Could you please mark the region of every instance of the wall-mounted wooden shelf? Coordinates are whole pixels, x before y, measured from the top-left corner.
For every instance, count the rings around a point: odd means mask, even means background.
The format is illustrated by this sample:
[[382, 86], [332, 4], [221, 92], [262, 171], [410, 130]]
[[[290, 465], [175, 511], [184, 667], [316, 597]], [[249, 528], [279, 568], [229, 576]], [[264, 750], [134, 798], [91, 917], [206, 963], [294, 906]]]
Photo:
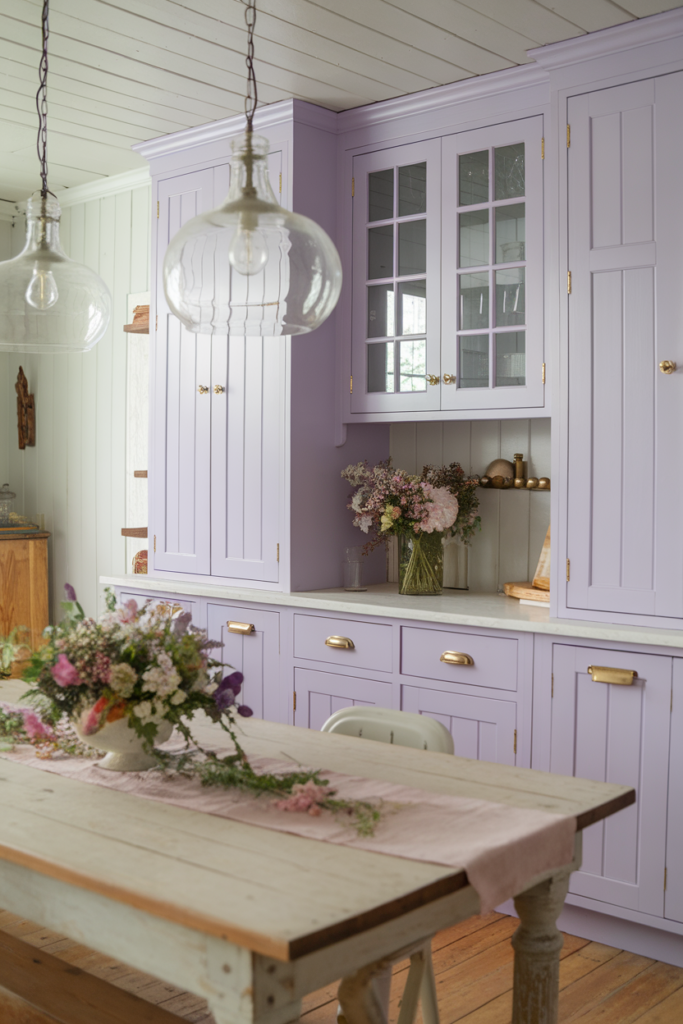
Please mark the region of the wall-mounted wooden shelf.
[[135, 528], [121, 528], [121, 535], [125, 537], [142, 538], [146, 539], [148, 536], [148, 527], [139, 527]]
[[145, 478], [145, 480], [148, 476], [148, 470], [135, 470], [133, 474], [135, 478]]
[[149, 305], [137, 305], [134, 310], [133, 323], [124, 325], [123, 330], [127, 333], [149, 334]]

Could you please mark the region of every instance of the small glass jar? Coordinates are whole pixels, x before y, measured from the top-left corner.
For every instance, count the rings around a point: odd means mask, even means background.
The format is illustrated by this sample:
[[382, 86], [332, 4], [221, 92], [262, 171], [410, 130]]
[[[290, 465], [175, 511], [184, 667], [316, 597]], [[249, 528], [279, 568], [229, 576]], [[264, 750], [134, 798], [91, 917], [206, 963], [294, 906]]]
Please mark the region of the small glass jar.
[[0, 525], [9, 525], [11, 521], [11, 516], [13, 509], [16, 494], [9, 489], [9, 485], [5, 482], [0, 489]]

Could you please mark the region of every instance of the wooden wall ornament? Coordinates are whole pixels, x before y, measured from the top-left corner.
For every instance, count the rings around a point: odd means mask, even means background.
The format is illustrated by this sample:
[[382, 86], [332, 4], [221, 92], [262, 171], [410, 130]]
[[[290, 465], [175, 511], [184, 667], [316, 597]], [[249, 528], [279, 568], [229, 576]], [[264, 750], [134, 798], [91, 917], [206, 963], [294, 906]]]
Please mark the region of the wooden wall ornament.
[[15, 388], [17, 395], [18, 434], [19, 449], [35, 446], [36, 433], [35, 414], [35, 404], [34, 395], [29, 394], [28, 382], [22, 367], [20, 366]]

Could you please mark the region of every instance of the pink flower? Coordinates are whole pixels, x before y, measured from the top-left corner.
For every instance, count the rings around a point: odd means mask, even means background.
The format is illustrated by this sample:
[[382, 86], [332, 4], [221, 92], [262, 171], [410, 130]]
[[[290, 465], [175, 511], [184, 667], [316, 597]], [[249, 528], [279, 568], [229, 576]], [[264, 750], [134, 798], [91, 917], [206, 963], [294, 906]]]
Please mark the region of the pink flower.
[[98, 731], [103, 723], [103, 719], [109, 708], [109, 702], [106, 697], [101, 697], [92, 708], [84, 711], [81, 716], [80, 725], [83, 735], [91, 735]]
[[63, 687], [81, 684], [81, 680], [76, 669], [66, 657], [64, 654], [60, 654], [55, 665], [53, 666], [51, 671], [54, 679], [58, 686]]
[[275, 801], [275, 807], [281, 810], [293, 812], [305, 812], [318, 817], [321, 813], [320, 803], [330, 795], [327, 785], [318, 785], [311, 780], [303, 784], [294, 784], [291, 795], [285, 799]]
[[133, 599], [131, 599], [124, 603], [118, 610], [118, 618], [120, 622], [124, 624], [134, 622], [137, 616], [138, 608], [137, 602]]
[[34, 711], [28, 710], [22, 711], [24, 729], [30, 740], [50, 740], [54, 738], [54, 733], [40, 718]]

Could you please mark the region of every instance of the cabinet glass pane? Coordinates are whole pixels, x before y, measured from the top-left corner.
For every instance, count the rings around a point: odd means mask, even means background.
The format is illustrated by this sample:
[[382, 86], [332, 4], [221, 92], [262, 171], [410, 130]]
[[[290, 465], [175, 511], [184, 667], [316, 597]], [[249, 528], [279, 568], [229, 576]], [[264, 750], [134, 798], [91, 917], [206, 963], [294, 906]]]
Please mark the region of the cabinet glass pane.
[[480, 388], [489, 386], [489, 334], [464, 336], [459, 337], [459, 363], [458, 388]]
[[426, 375], [426, 339], [403, 341], [399, 342], [399, 392], [408, 392], [425, 391], [427, 386]]
[[464, 274], [460, 275], [460, 298], [459, 302], [460, 320], [459, 328], [466, 330], [489, 326], [489, 272], [478, 272], [480, 273]]
[[459, 214], [459, 267], [465, 267], [481, 266], [489, 264], [489, 211], [487, 209]]
[[398, 276], [404, 276], [418, 274], [424, 274], [426, 270], [426, 220], [418, 220], [398, 224]]
[[520, 143], [509, 146], [496, 148], [494, 152], [495, 166], [495, 200], [501, 200], [525, 195], [525, 160], [524, 143]]
[[395, 332], [394, 301], [394, 292], [393, 285], [382, 285], [378, 286], [371, 286], [367, 289], [368, 293], [368, 329], [367, 334], [368, 338], [393, 336]]
[[464, 154], [459, 157], [459, 205], [472, 205], [487, 202], [489, 198], [489, 154], [487, 150], [475, 153]]
[[398, 323], [396, 333], [400, 335], [419, 334], [426, 332], [426, 280], [402, 283], [398, 285]]
[[525, 268], [512, 268], [507, 270], [495, 271], [496, 326], [508, 326], [521, 325], [525, 323]]
[[505, 263], [521, 261], [525, 260], [525, 204], [521, 203], [495, 208], [496, 247], [496, 263]]
[[398, 168], [398, 217], [407, 216], [426, 212], [426, 177], [427, 173], [426, 162]]
[[368, 229], [368, 279], [388, 278], [393, 276], [393, 224], [380, 227]]
[[394, 173], [393, 169], [369, 173], [369, 200], [368, 221], [374, 221], [393, 218], [394, 194]]
[[394, 342], [386, 342], [368, 345], [367, 368], [368, 392], [375, 393], [394, 393]]
[[525, 331], [499, 333], [495, 335], [496, 351], [496, 387], [513, 386], [525, 386]]

